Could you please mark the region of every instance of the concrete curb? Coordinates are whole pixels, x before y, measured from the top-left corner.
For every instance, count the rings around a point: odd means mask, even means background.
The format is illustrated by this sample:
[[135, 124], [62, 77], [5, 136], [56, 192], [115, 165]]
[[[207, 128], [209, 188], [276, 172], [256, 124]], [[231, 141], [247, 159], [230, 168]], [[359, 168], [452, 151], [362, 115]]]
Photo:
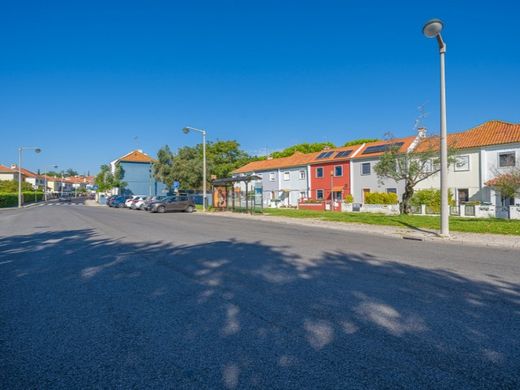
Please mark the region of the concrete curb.
[[412, 229], [398, 228], [391, 226], [365, 224], [324, 221], [310, 218], [302, 219], [279, 216], [255, 215], [226, 212], [202, 212], [196, 214], [218, 217], [236, 218], [288, 224], [315, 227], [383, 236], [416, 241], [431, 241], [446, 244], [508, 248], [520, 250], [520, 237], [511, 235], [487, 234], [455, 232], [448, 238], [440, 237], [436, 231], [421, 229], [420, 231]]

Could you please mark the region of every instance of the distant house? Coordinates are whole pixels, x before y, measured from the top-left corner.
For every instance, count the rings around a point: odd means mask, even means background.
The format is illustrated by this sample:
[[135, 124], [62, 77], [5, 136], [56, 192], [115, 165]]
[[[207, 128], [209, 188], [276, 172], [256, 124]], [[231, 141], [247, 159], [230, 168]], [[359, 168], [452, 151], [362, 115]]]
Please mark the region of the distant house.
[[[448, 186], [458, 204], [470, 201], [476, 201], [490, 203], [497, 206], [508, 206], [516, 203], [520, 203], [520, 199], [504, 198], [491, 188], [487, 187], [485, 183], [502, 173], [508, 172], [511, 168], [520, 167], [520, 124], [516, 124], [496, 120], [486, 122], [466, 131], [448, 135], [448, 145], [456, 150], [455, 163], [450, 166], [448, 176]], [[440, 182], [438, 173], [417, 185], [415, 189], [439, 188]], [[422, 144], [417, 149], [421, 150]]]
[[288, 157], [269, 159], [251, 162], [240, 168], [232, 172], [233, 176], [250, 175], [256, 175], [262, 177], [263, 197], [264, 207], [275, 206], [297, 206], [300, 199], [309, 197], [308, 173], [309, 175], [308, 164], [314, 155], [296, 152]]
[[[13, 180], [18, 181], [18, 171], [6, 166], [0, 164], [0, 180], [5, 181], [9, 181]], [[22, 171], [22, 180], [24, 180], [25, 176]]]
[[166, 185], [163, 183], [156, 180], [153, 176], [152, 164], [156, 161], [141, 150], [135, 150], [115, 160], [110, 163], [111, 170], [113, 174], [116, 172], [117, 165], [121, 167], [123, 172], [123, 177], [120, 179], [126, 183], [125, 190], [126, 194], [143, 195], [159, 195], [166, 192]]
[[310, 183], [309, 187], [310, 199], [315, 200], [340, 202], [345, 199], [346, 195], [351, 194], [351, 167], [350, 169], [351, 160], [363, 145], [357, 145], [346, 147], [325, 149], [321, 152], [313, 153], [309, 166]]
[[401, 153], [406, 153], [409, 149], [414, 147], [423, 133], [421, 133], [416, 136], [396, 139], [389, 141], [370, 142], [363, 145], [352, 160], [352, 194], [355, 202], [364, 204], [366, 195], [370, 193], [377, 192], [396, 193], [401, 200], [404, 191], [404, 181], [397, 182], [390, 178], [379, 178], [377, 174], [374, 170], [375, 165], [379, 162], [380, 157], [391, 147], [397, 147]]
[[[22, 167], [20, 170], [22, 174], [22, 180], [30, 184], [34, 187], [36, 187], [43, 188], [45, 184], [44, 181], [44, 177], [41, 175], [28, 170]], [[12, 164], [10, 168], [16, 172], [18, 172], [18, 167], [16, 164]]]

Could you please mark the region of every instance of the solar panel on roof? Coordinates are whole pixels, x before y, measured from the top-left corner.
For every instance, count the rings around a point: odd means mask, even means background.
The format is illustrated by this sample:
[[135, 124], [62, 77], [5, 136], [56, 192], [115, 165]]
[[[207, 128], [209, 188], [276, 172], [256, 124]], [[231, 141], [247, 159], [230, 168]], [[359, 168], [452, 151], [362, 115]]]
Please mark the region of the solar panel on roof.
[[319, 154], [316, 158], [317, 159], [323, 159], [328, 158], [335, 152], [333, 151], [325, 151], [327, 152], [323, 152]]
[[348, 151], [342, 151], [336, 154], [337, 155], [333, 158], [337, 158], [346, 157], [350, 155], [352, 151], [350, 150], [346, 150]]
[[405, 143], [403, 142], [395, 142], [397, 143], [372, 146], [368, 147], [363, 151], [362, 155], [368, 154], [372, 154], [376, 153], [385, 152], [393, 148], [399, 148]]

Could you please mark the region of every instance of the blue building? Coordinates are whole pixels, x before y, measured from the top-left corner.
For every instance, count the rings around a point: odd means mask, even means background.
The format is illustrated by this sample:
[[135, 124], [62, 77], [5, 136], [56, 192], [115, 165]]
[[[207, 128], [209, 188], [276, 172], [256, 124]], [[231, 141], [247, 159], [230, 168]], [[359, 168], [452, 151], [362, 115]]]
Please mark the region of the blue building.
[[126, 182], [125, 194], [132, 195], [164, 195], [167, 190], [165, 184], [156, 180], [153, 176], [152, 164], [156, 161], [141, 150], [135, 150], [111, 162], [111, 169], [112, 173], [115, 173], [116, 167], [121, 165], [123, 172], [122, 181]]

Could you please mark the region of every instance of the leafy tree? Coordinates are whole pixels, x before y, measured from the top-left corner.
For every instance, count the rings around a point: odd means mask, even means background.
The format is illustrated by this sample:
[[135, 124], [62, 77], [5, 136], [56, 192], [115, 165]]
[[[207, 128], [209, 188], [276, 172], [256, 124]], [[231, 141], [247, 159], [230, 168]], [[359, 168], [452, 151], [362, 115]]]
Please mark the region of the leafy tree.
[[157, 154], [157, 161], [153, 163], [153, 174], [155, 179], [164, 183], [171, 191], [174, 181], [178, 179], [174, 174], [174, 156], [168, 145], [166, 145], [160, 149]]
[[105, 164], [100, 166], [100, 172], [96, 175], [95, 180], [95, 184], [98, 188], [98, 191], [103, 192], [110, 190], [114, 188], [118, 188], [121, 190], [128, 184], [120, 180], [124, 177], [124, 172], [122, 168], [119, 164], [116, 167], [115, 175], [114, 173], [113, 175], [109, 166]]
[[[17, 193], [18, 191], [18, 181], [16, 180], [7, 180], [3, 181], [0, 181], [0, 192], [7, 193]], [[22, 182], [22, 191], [34, 191], [34, 190], [31, 184], [27, 182], [23, 181]]]
[[520, 168], [515, 168], [511, 170], [511, 171], [499, 174], [494, 178], [486, 182], [485, 184], [499, 192], [501, 196], [506, 197], [513, 198], [518, 195], [520, 197]]
[[61, 177], [62, 175], [62, 173], [60, 172], [53, 171], [50, 171], [46, 172], [47, 177], [48, 176], [57, 177]]
[[67, 169], [64, 173], [64, 176], [69, 177], [74, 176], [78, 176], [78, 172], [75, 170], [71, 168]]
[[[421, 141], [420, 146], [411, 151], [402, 153], [399, 146], [391, 146], [393, 142], [389, 138], [388, 143], [389, 146], [374, 168], [381, 182], [386, 178], [391, 178], [398, 182], [404, 180], [405, 189], [400, 206], [401, 213], [405, 214], [409, 214], [411, 210], [411, 200], [414, 194], [414, 187], [419, 183], [436, 174], [440, 171], [438, 142], [432, 138], [426, 138]], [[453, 163], [454, 150], [450, 149], [448, 155], [448, 164]]]
[[307, 153], [311, 153], [318, 152], [322, 150], [327, 147], [331, 148], [335, 148], [334, 144], [330, 142], [323, 142], [319, 143], [303, 143], [294, 145], [283, 150], [282, 151], [274, 152], [270, 155], [274, 158], [288, 157], [292, 155], [296, 152]]
[[345, 147], [350, 146], [360, 145], [364, 143], [368, 143], [373, 142], [380, 141], [379, 139], [371, 138], [367, 138], [365, 139], [358, 139], [346, 142], [343, 146]]

